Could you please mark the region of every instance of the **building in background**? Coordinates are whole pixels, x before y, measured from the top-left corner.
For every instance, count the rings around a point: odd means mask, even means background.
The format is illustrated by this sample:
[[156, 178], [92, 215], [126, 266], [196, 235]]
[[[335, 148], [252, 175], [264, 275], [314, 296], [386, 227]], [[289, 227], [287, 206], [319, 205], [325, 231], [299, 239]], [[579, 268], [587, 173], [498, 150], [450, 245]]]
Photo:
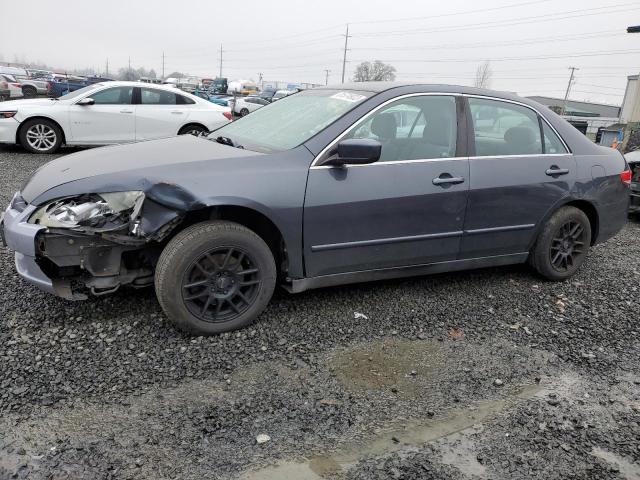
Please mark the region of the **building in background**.
[[[614, 105], [580, 101], [568, 100], [563, 117], [584, 134], [593, 140], [599, 143], [608, 141], [610, 134], [602, 136], [602, 132], [605, 130], [609, 131], [614, 126], [620, 122], [621, 107]], [[528, 98], [544, 105], [548, 107], [560, 115], [564, 104], [564, 99], [560, 98], [540, 96], [529, 96]]]
[[631, 75], [627, 77], [627, 84], [621, 109], [620, 122], [626, 124], [640, 122], [640, 104], [639, 75]]

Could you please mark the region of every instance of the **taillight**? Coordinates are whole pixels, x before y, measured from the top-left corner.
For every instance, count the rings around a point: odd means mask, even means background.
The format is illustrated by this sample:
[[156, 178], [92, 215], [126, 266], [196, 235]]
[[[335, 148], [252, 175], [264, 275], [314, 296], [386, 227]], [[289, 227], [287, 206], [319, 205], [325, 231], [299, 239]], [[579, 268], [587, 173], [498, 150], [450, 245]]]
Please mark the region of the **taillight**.
[[8, 82], [4, 81], [6, 82], [0, 82], [0, 88], [7, 89], [8, 89]]
[[231, 121], [233, 118], [233, 117], [230, 111], [227, 111], [223, 112], [223, 114], [227, 119]]
[[23, 86], [19, 83], [11, 83], [12, 86], [17, 88], [21, 88]]
[[623, 183], [628, 186], [630, 186], [632, 178], [632, 171], [628, 168], [620, 174], [620, 178], [622, 182]]
[[0, 118], [11, 118], [15, 116], [17, 112], [18, 111], [0, 111]]

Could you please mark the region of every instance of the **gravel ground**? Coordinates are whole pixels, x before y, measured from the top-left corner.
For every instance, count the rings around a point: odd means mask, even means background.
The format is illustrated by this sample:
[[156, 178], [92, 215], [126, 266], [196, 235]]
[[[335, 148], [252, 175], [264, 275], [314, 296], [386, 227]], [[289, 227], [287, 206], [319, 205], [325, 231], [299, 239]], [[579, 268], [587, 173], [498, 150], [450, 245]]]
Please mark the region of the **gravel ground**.
[[[150, 290], [122, 292], [76, 304], [43, 294], [16, 277], [10, 252], [0, 246], [0, 478], [59, 479], [368, 479], [640, 479], [640, 353], [637, 298], [640, 275], [639, 223], [632, 220], [616, 238], [594, 249], [581, 272], [569, 282], [546, 283], [523, 266], [492, 269], [314, 291], [294, 296], [279, 291], [259, 321], [249, 329], [210, 338], [188, 337], [171, 328]], [[31, 172], [53, 156], [32, 156], [16, 148], [0, 147], [0, 203], [4, 206]], [[257, 436], [268, 435], [268, 442], [258, 443]]]

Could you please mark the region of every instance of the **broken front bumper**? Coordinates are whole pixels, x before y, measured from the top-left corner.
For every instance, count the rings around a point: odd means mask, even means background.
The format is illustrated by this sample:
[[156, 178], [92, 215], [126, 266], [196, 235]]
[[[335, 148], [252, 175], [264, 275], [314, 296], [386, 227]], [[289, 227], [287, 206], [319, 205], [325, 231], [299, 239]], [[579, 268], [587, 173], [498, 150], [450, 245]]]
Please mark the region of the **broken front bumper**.
[[63, 296], [60, 292], [66, 289], [56, 288], [52, 279], [47, 277], [36, 262], [36, 236], [44, 227], [28, 223], [27, 220], [37, 207], [29, 205], [21, 211], [12, 208], [13, 200], [0, 219], [0, 228], [2, 232], [2, 237], [7, 247], [15, 252], [15, 263], [18, 274], [23, 278], [46, 292]]

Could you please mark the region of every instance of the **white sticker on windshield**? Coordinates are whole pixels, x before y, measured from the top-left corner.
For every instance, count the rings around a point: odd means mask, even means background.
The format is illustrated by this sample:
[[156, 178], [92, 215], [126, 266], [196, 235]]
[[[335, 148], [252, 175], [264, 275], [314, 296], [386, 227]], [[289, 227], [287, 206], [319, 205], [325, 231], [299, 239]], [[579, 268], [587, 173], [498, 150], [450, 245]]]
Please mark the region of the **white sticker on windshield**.
[[367, 97], [365, 95], [357, 94], [352, 92], [342, 91], [331, 96], [330, 98], [341, 100], [349, 102], [358, 102], [363, 100]]

